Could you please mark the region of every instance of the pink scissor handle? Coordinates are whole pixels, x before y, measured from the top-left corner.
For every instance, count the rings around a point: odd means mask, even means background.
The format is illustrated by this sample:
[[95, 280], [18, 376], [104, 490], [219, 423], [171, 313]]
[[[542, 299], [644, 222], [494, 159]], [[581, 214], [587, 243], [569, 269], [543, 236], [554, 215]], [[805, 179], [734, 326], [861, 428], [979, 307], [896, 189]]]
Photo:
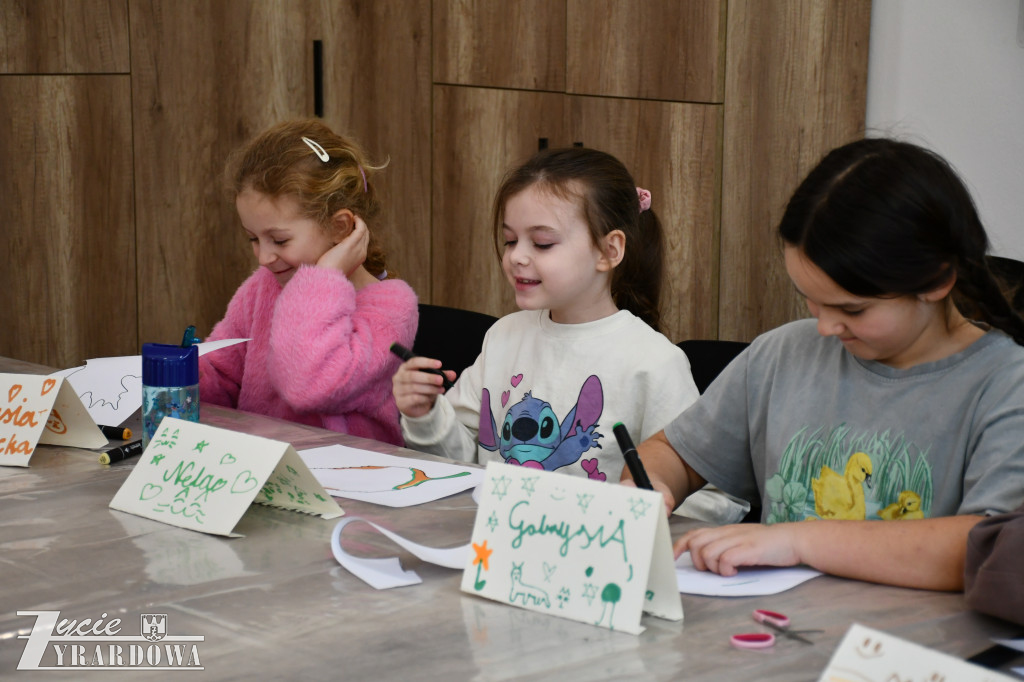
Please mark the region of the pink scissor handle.
[[775, 636], [768, 633], [748, 633], [732, 635], [730, 639], [731, 644], [737, 648], [750, 649], [759, 649], [771, 647], [775, 642]]
[[787, 628], [790, 624], [790, 619], [785, 615], [780, 613], [762, 609], [756, 609], [753, 613], [753, 617], [755, 621], [777, 626], [781, 628]]

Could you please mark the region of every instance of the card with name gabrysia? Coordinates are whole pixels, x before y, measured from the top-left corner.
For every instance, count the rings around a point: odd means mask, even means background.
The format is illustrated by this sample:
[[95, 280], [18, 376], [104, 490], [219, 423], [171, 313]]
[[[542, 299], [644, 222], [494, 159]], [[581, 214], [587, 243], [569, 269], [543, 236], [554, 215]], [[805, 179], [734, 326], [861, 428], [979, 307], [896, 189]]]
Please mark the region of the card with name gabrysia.
[[167, 417], [162, 421], [136, 466], [109, 504], [111, 508], [187, 529], [238, 538], [233, 530], [252, 502], [320, 516], [325, 519], [337, 518], [344, 513], [336, 501], [325, 492], [290, 444], [183, 420]]
[[656, 492], [579, 478], [554, 472], [491, 462], [487, 467], [461, 587], [462, 591], [523, 608], [633, 634], [643, 632], [640, 620], [643, 612], [677, 622], [683, 618], [681, 599], [676, 586], [670, 536], [661, 495]]
[[39, 443], [86, 448], [104, 447], [108, 441], [86, 410], [78, 396], [63, 378], [17, 374], [0, 374], [0, 465], [27, 467]]

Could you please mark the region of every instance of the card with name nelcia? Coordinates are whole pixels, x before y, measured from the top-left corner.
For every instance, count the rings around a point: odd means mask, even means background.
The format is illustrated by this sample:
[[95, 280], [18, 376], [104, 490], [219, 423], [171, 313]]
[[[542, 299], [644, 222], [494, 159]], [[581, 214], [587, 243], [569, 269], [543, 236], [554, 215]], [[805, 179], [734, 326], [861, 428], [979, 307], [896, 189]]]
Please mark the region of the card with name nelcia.
[[89, 415], [78, 396], [63, 378], [20, 374], [0, 374], [0, 466], [28, 466], [38, 444], [49, 444], [83, 448], [98, 448], [107, 444], [107, 439]]
[[289, 443], [264, 438], [165, 416], [131, 473], [109, 504], [111, 508], [176, 526], [207, 533], [237, 537], [233, 530], [252, 502], [332, 519], [344, 514], [339, 505], [321, 486]]
[[682, 602], [676, 586], [669, 530], [660, 493], [535, 469], [492, 462], [487, 466], [461, 590], [507, 604], [633, 634], [643, 632], [640, 620], [643, 612], [670, 620], [683, 620]]

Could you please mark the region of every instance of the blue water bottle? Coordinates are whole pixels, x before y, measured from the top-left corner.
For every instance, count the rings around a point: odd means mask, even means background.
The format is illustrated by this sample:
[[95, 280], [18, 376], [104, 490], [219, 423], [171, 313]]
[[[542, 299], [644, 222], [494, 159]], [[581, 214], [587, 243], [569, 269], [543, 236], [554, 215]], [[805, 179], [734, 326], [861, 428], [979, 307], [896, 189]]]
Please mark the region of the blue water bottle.
[[165, 344], [145, 343], [142, 350], [142, 443], [144, 449], [156, 433], [162, 419], [168, 416], [199, 423], [200, 412], [199, 407], [198, 367], [199, 349], [194, 345], [186, 347]]

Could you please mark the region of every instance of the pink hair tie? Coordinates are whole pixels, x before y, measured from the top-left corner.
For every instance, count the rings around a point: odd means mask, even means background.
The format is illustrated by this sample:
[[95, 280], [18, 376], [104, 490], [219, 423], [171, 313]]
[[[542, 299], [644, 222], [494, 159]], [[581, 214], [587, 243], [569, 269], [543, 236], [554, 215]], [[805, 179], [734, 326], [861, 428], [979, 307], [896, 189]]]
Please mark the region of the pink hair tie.
[[363, 180], [364, 188], [364, 193], [368, 193], [368, 189], [366, 175], [361, 165], [357, 165], [361, 174]]
[[638, 187], [636, 188], [639, 201], [640, 209], [641, 213], [651, 208], [651, 191]]

